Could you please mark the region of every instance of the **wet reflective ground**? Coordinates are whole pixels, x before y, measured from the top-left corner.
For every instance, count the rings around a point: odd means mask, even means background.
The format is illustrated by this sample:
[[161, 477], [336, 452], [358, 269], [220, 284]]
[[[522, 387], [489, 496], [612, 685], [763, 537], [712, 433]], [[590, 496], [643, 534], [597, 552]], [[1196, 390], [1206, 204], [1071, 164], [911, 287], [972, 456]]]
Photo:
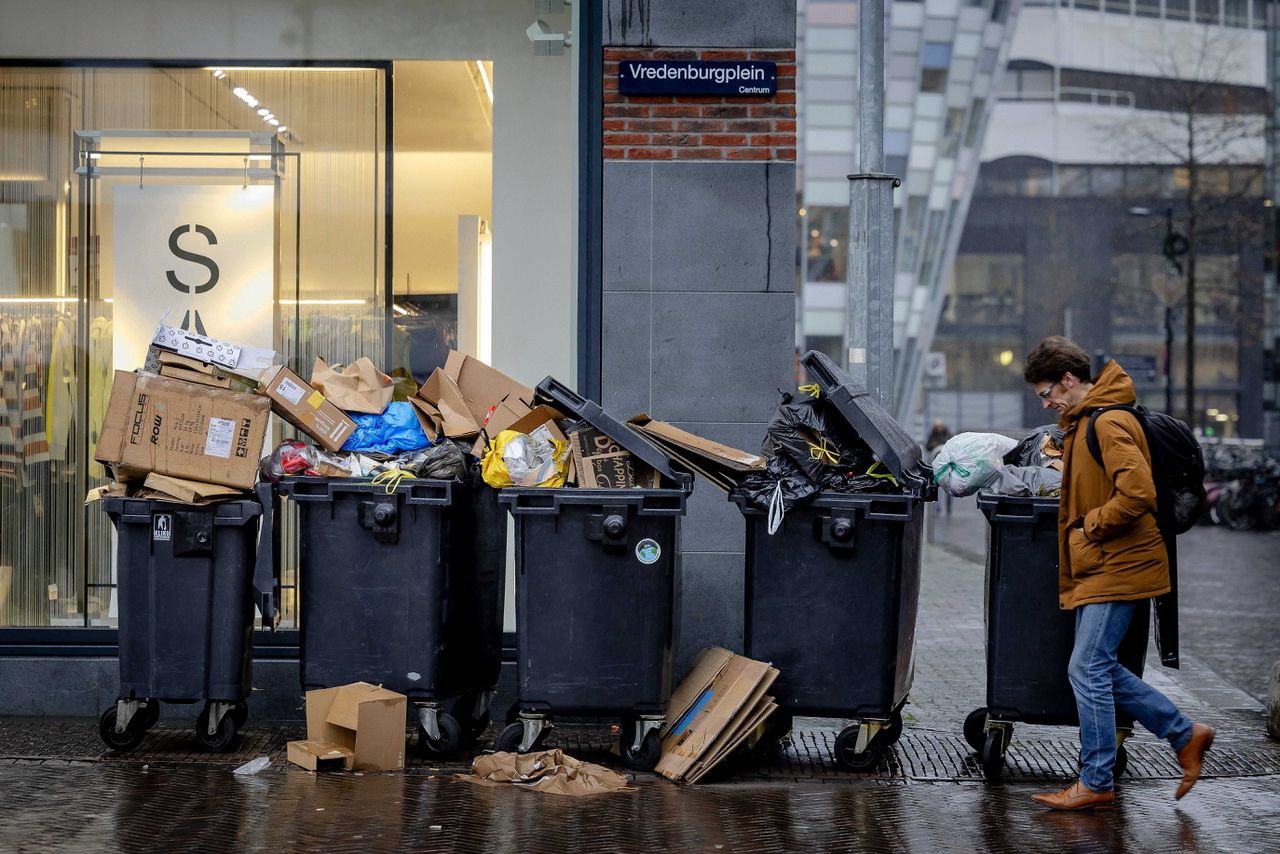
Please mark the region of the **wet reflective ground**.
[[0, 824], [0, 851], [321, 851], [652, 852], [985, 851], [1273, 852], [1280, 823], [1280, 776], [1206, 781], [1175, 806], [1172, 781], [1133, 781], [1123, 787], [1116, 809], [1094, 814], [1051, 814], [1027, 799], [1043, 785], [974, 783], [728, 784], [687, 788], [652, 779], [640, 782], [636, 791], [579, 800], [413, 775], [318, 775], [278, 766], [248, 779], [210, 768], [148, 768], [105, 764], [23, 765], [0, 766], [4, 819]]

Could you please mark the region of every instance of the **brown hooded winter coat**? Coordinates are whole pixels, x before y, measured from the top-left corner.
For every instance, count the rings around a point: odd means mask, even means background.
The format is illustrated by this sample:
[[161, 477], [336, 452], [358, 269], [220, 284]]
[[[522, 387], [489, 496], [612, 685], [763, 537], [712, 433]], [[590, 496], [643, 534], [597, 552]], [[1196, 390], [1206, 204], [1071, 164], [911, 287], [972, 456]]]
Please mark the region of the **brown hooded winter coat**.
[[1156, 499], [1148, 445], [1141, 425], [1133, 414], [1116, 410], [1100, 415], [1094, 425], [1106, 469], [1097, 465], [1088, 448], [1086, 436], [1090, 410], [1116, 404], [1135, 404], [1136, 398], [1132, 381], [1115, 361], [1107, 363], [1083, 401], [1064, 415], [1064, 477], [1059, 514], [1059, 587], [1061, 608], [1068, 609], [1095, 602], [1138, 600], [1151, 598], [1171, 591], [1168, 555], [1154, 515]]

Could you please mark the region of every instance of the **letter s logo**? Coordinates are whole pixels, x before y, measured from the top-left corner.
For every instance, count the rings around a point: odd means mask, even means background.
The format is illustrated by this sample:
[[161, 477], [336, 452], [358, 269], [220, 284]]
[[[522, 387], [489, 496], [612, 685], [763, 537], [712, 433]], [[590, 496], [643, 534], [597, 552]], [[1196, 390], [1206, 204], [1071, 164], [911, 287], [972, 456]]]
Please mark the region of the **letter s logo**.
[[196, 224], [179, 226], [172, 231], [169, 237], [169, 250], [178, 258], [205, 266], [211, 272], [208, 281], [202, 285], [192, 286], [180, 281], [173, 270], [166, 271], [168, 282], [176, 290], [182, 293], [200, 294], [209, 291], [218, 283], [220, 273], [218, 265], [209, 257], [184, 250], [178, 244], [179, 236], [194, 231], [204, 236], [210, 245], [217, 245], [217, 238], [213, 231], [206, 226]]

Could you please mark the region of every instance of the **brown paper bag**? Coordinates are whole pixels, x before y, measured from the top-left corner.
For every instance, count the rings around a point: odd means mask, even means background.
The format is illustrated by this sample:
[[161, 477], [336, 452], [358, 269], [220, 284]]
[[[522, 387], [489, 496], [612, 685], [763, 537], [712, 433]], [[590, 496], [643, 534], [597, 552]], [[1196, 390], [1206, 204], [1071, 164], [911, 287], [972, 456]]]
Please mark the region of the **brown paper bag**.
[[363, 357], [348, 365], [331, 366], [318, 356], [314, 364], [310, 384], [319, 391], [331, 402], [344, 411], [381, 414], [392, 400], [394, 392], [394, 380], [377, 370], [370, 359]]
[[617, 791], [634, 791], [624, 776], [602, 766], [581, 761], [566, 755], [558, 749], [522, 754], [502, 752], [478, 756], [473, 763], [473, 775], [455, 775], [455, 779], [491, 786], [509, 784], [546, 793], [573, 796], [593, 795]]

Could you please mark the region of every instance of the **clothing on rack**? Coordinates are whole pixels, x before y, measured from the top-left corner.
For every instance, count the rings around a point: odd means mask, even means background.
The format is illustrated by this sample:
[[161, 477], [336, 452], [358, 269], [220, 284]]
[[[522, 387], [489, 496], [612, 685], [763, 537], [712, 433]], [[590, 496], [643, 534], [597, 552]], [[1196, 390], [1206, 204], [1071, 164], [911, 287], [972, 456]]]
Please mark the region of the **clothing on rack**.
[[19, 438], [21, 430], [21, 414], [17, 366], [17, 355], [20, 337], [20, 324], [16, 321], [0, 320], [0, 476], [13, 477], [16, 473], [19, 457]]
[[75, 324], [68, 315], [59, 315], [50, 346], [47, 388], [45, 406], [45, 419], [50, 458], [59, 461], [72, 461], [76, 457], [69, 446], [77, 411], [77, 351], [75, 337]]

